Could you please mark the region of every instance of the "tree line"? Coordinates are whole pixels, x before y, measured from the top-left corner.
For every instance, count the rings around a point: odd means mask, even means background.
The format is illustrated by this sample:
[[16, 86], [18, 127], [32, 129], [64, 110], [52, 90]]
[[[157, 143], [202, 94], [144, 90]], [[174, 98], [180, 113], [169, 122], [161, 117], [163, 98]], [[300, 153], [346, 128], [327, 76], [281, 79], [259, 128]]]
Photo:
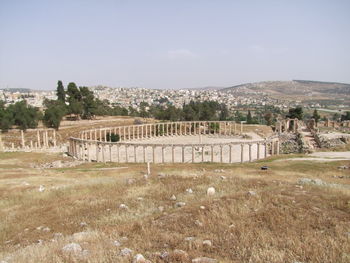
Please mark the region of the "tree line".
[[[150, 105], [146, 102], [141, 102], [138, 110], [130, 106], [128, 108], [122, 107], [116, 104], [112, 104], [105, 100], [101, 100], [95, 97], [92, 91], [88, 87], [82, 86], [78, 87], [74, 82], [70, 82], [65, 90], [62, 81], [58, 81], [56, 90], [57, 100], [52, 100], [44, 99], [44, 105], [45, 109], [43, 113], [38, 109], [27, 104], [25, 100], [20, 101], [5, 107], [5, 103], [0, 100], [0, 129], [5, 132], [9, 130], [14, 125], [23, 130], [30, 128], [36, 128], [41, 120], [46, 127], [58, 129], [64, 116], [74, 120], [95, 118], [95, 116], [127, 116], [147, 118], [154, 118], [159, 120], [182, 121], [206, 121], [223, 120], [240, 122], [244, 121], [249, 124], [260, 124], [273, 125], [276, 121], [277, 117], [281, 115], [285, 117], [303, 119], [304, 117], [303, 109], [300, 107], [292, 108], [285, 114], [278, 108], [271, 105], [256, 109], [253, 114], [249, 109], [246, 115], [239, 111], [230, 112], [225, 104], [221, 104], [215, 101], [191, 101], [179, 108], [171, 104], [167, 98], [162, 98], [155, 101], [155, 103]], [[318, 123], [320, 116], [316, 109], [312, 116]], [[345, 121], [350, 119], [350, 112], [348, 112], [340, 118]]]

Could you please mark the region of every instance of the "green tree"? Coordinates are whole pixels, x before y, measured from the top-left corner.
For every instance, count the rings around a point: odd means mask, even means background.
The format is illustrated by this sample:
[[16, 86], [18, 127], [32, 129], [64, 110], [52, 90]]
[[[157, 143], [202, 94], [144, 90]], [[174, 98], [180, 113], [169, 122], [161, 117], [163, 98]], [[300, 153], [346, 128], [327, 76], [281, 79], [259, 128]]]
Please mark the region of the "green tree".
[[5, 107], [5, 102], [1, 101], [0, 102], [0, 129], [4, 132], [6, 132], [11, 128], [14, 123], [13, 121], [13, 117], [12, 113], [8, 111]]
[[65, 95], [66, 95], [62, 81], [59, 80], [57, 85], [57, 89], [56, 93], [57, 97], [57, 100], [63, 102], [64, 104], [65, 100]]
[[48, 100], [44, 100], [44, 104], [47, 108], [45, 111], [43, 118], [43, 122], [47, 128], [55, 128], [57, 131], [63, 118], [66, 113], [66, 109], [65, 104], [60, 101]]
[[286, 116], [287, 118], [291, 118], [292, 119], [296, 118], [300, 120], [304, 119], [303, 118], [303, 111], [302, 107], [299, 106], [295, 108], [290, 108], [288, 114]]
[[69, 103], [68, 108], [68, 113], [76, 115], [78, 118], [83, 112], [83, 106], [81, 93], [74, 82], [70, 82], [67, 87], [68, 103]]
[[350, 120], [350, 111], [348, 111], [343, 115], [341, 115], [341, 121], [343, 121]]
[[[90, 119], [95, 115], [97, 110], [97, 105], [94, 96], [93, 92], [88, 89], [88, 87], [80, 87], [79, 89], [81, 98], [82, 106], [82, 117], [85, 119]], [[111, 116], [111, 111], [110, 114]]]
[[23, 101], [17, 102], [14, 104], [10, 105], [7, 109], [13, 117], [14, 124], [18, 126], [21, 130], [25, 130], [29, 128], [36, 128], [38, 125], [39, 120], [42, 118], [41, 112], [36, 108], [33, 107], [29, 105], [27, 105], [27, 103], [24, 99]]
[[253, 124], [253, 120], [250, 110], [248, 110], [247, 119], [247, 124]]
[[267, 125], [269, 126], [273, 124], [273, 114], [271, 112], [267, 112], [264, 114], [264, 118], [265, 120]]
[[318, 123], [321, 117], [318, 112], [317, 109], [315, 109], [312, 116], [316, 123]]

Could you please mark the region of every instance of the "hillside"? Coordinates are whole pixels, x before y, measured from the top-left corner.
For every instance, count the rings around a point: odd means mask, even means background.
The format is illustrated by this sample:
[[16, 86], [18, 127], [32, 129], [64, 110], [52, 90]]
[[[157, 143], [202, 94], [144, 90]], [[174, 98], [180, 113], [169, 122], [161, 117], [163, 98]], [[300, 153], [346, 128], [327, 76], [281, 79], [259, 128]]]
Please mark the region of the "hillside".
[[331, 82], [326, 82], [303, 80], [293, 80], [291, 81], [266, 81], [262, 82], [250, 83], [243, 84], [221, 89], [220, 92], [239, 93], [262, 93], [278, 98], [285, 98], [294, 99], [296, 98], [301, 100], [310, 99], [345, 99], [350, 98], [350, 84]]

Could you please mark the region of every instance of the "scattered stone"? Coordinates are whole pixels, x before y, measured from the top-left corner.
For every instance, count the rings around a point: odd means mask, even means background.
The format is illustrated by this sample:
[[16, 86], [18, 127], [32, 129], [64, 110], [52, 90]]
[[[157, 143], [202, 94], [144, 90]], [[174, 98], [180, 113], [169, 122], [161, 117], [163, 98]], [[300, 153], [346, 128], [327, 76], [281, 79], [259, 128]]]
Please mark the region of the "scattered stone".
[[148, 174], [144, 174], [143, 176], [146, 181], [149, 177], [149, 175]]
[[114, 240], [116, 241], [113, 241], [114, 246], [119, 247], [121, 246], [121, 244], [118, 240]]
[[52, 230], [48, 227], [46, 227], [41, 230], [45, 232], [50, 232]]
[[190, 242], [195, 240], [195, 237], [187, 237], [183, 239], [186, 241], [190, 241]]
[[189, 189], [186, 189], [186, 193], [191, 194], [193, 193], [193, 191], [190, 187]]
[[158, 209], [161, 213], [162, 212], [164, 211], [164, 207], [163, 206], [159, 206]]
[[254, 191], [250, 191], [252, 190], [248, 191], [248, 193], [247, 194], [251, 196], [255, 196], [258, 194]]
[[86, 227], [88, 224], [84, 221], [80, 223], [81, 228], [82, 227]]
[[167, 175], [163, 173], [159, 173], [158, 176], [158, 178], [163, 178], [167, 177]]
[[223, 180], [226, 180], [226, 176], [221, 176], [219, 177]]
[[134, 257], [133, 262], [134, 263], [150, 263], [150, 261], [145, 259], [143, 255], [142, 254], [138, 254]]
[[162, 252], [159, 257], [163, 260], [167, 260], [169, 258], [169, 254], [166, 250], [165, 252]]
[[127, 179], [127, 184], [130, 185], [135, 183], [136, 181], [136, 180], [132, 178], [128, 178], [130, 179]]
[[175, 249], [172, 254], [173, 258], [178, 261], [182, 262], [186, 262], [187, 259], [188, 261], [188, 253], [184, 251], [179, 249]]
[[195, 222], [195, 226], [196, 225], [200, 227], [204, 226], [203, 225], [203, 224], [200, 220], [196, 220]]
[[40, 185], [38, 191], [41, 192], [45, 191], [45, 187], [42, 185]]
[[21, 185], [27, 186], [31, 185], [27, 182], [25, 181], [21, 183], [23, 184]]
[[314, 179], [306, 178], [302, 178], [298, 180], [298, 184], [311, 184], [321, 186], [328, 185], [320, 179]]
[[131, 256], [133, 251], [131, 249], [127, 248], [123, 248], [120, 252], [119, 255], [124, 257]]
[[204, 240], [202, 244], [204, 245], [202, 246], [211, 247], [212, 245], [212, 244], [211, 240]]
[[170, 199], [170, 200], [175, 201], [177, 200], [176, 196], [174, 195], [172, 195]]
[[177, 202], [175, 205], [175, 207], [182, 207], [186, 205], [186, 203], [184, 202]]
[[126, 236], [120, 238], [121, 243], [122, 242], [124, 242], [128, 241], [128, 237], [124, 237]]
[[44, 227], [45, 226], [40, 226], [35, 229], [41, 231]]
[[213, 196], [215, 193], [216, 192], [214, 187], [209, 187], [207, 190], [207, 195], [209, 196]]
[[74, 255], [78, 256], [82, 255], [82, 251], [83, 251], [82, 247], [77, 243], [70, 243], [66, 245], [62, 248], [62, 252], [69, 255]]
[[346, 169], [350, 169], [350, 166], [348, 166], [342, 165], [344, 166], [339, 166], [338, 169], [342, 170]]
[[73, 234], [73, 237], [75, 241], [82, 241], [89, 238], [90, 236], [91, 238], [91, 232], [83, 231], [82, 232], [78, 232]]
[[62, 161], [60, 160], [56, 160], [58, 161], [53, 161], [51, 164], [52, 168], [62, 168]]
[[214, 172], [217, 173], [223, 173], [225, 171], [222, 169], [215, 169]]
[[40, 239], [38, 241], [37, 239], [37, 244], [40, 245], [42, 245], [44, 241]]
[[200, 206], [200, 209], [205, 210], [207, 208], [204, 206]]
[[215, 259], [210, 258], [206, 257], [197, 257], [199, 258], [192, 259], [192, 263], [216, 263], [219, 262]]
[[128, 206], [124, 204], [120, 204], [119, 207], [119, 208], [124, 210], [128, 210]]
[[142, 201], [143, 199], [143, 197], [139, 197], [138, 196], [137, 201]]
[[62, 238], [63, 238], [63, 234], [61, 233], [54, 233], [53, 238], [56, 240]]

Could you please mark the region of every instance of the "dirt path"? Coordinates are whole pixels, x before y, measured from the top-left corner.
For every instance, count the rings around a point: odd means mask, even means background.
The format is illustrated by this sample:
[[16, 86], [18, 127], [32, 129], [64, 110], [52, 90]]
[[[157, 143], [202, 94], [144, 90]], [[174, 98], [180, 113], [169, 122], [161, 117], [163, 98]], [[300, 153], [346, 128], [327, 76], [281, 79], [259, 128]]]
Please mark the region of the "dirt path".
[[[350, 160], [350, 151], [345, 151], [347, 152], [317, 152], [306, 155], [306, 157], [296, 158], [291, 158], [287, 160], [296, 161], [302, 161], [306, 160], [313, 161], [335, 161]], [[281, 160], [277, 160], [280, 161], [284, 161], [287, 159], [283, 159]]]

